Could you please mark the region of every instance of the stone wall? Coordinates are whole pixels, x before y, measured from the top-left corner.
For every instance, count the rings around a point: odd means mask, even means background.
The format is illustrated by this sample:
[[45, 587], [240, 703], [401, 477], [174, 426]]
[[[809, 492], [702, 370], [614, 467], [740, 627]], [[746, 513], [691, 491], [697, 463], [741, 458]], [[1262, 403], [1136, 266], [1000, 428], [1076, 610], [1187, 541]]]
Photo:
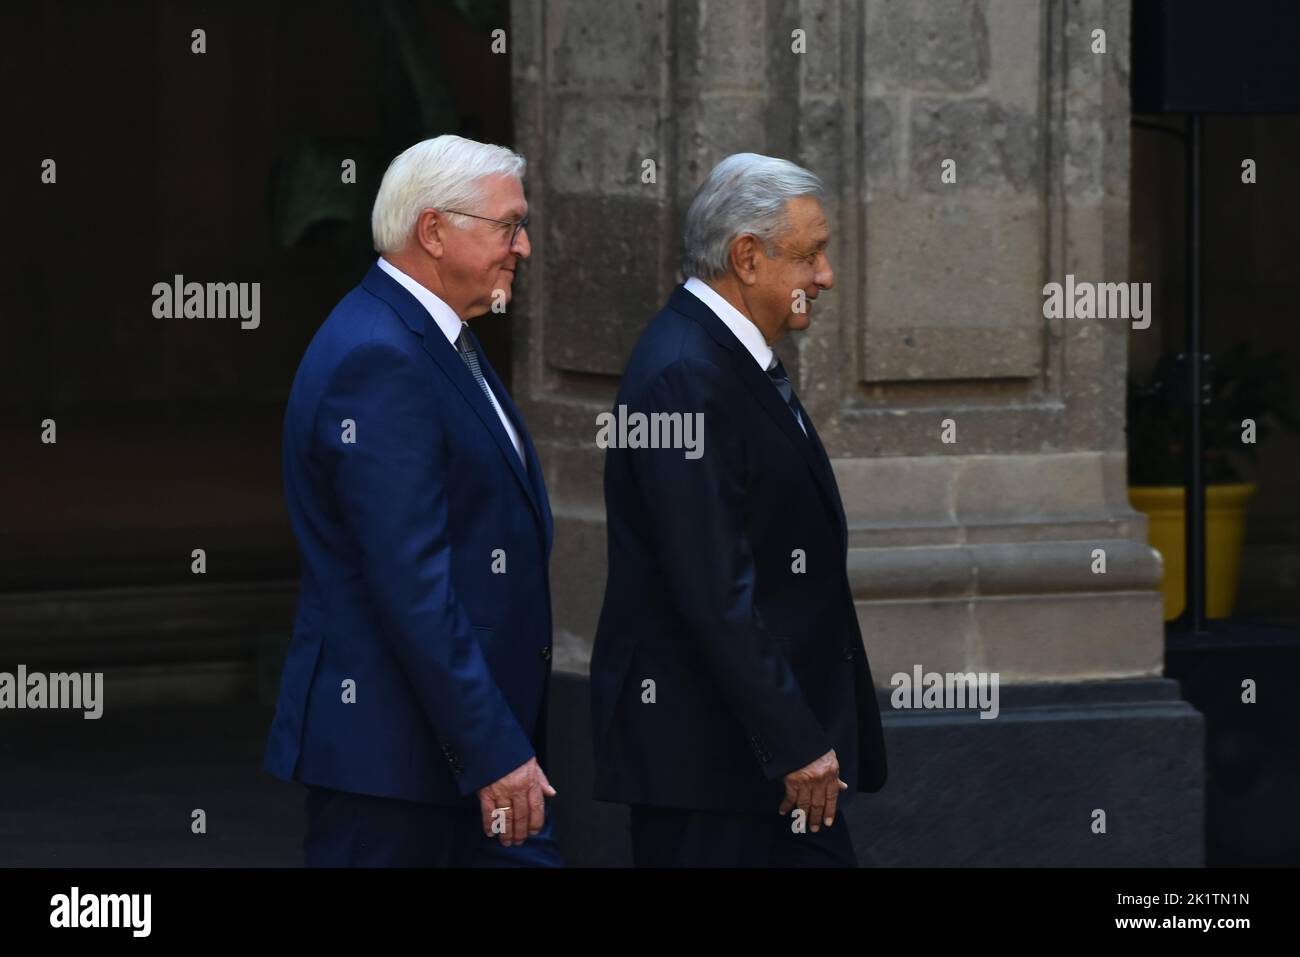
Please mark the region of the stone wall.
[[[828, 184], [835, 288], [819, 301], [813, 327], [779, 349], [832, 454], [851, 526], [850, 573], [876, 679], [913, 667], [999, 670], [1008, 682], [1158, 676], [1162, 651], [1158, 555], [1145, 544], [1145, 521], [1126, 502], [1123, 386], [1130, 324], [1122, 320], [1043, 319], [1043, 285], [1071, 273], [1083, 281], [1128, 281], [1128, 4], [1124, 2], [837, 2], [647, 2], [614, 11], [599, 0], [554, 0], [513, 6], [516, 147], [529, 156], [534, 255], [517, 296], [514, 388], [541, 451], [558, 519], [553, 579], [561, 668], [584, 670], [604, 586], [601, 452], [594, 444], [595, 416], [609, 406], [632, 343], [676, 282], [684, 208], [714, 162], [745, 149], [782, 156], [814, 169]], [[1093, 52], [1095, 28], [1106, 32], [1106, 53]], [[941, 179], [946, 159], [955, 160], [956, 183]], [[792, 52], [794, 31], [803, 31], [805, 52]], [[655, 181], [644, 182], [645, 160], [655, 161]], [[1105, 573], [1096, 571], [1096, 549], [1105, 551]]]

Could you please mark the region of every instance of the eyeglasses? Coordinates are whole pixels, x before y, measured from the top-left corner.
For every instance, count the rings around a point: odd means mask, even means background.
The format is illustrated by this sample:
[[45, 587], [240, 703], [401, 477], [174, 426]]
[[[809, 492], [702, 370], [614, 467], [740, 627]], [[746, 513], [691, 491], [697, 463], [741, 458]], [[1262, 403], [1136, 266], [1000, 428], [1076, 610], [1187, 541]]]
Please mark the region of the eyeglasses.
[[514, 227], [510, 240], [509, 246], [513, 247], [518, 237], [520, 231], [528, 226], [529, 222], [529, 218], [526, 214], [520, 221], [506, 221], [482, 216], [452, 209], [447, 209], [443, 212], [451, 213], [500, 224]]

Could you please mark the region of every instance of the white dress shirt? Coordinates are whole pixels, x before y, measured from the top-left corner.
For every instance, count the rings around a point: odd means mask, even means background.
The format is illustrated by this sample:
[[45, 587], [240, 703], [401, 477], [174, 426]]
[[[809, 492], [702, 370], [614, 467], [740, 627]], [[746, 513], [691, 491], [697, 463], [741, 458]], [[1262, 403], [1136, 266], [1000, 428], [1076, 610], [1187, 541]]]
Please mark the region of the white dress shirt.
[[[691, 277], [684, 284], [684, 288], [703, 302], [728, 328], [738, 339], [765, 372], [769, 372], [776, 363], [775, 355], [762, 333], [754, 323], [705, 282], [696, 277]], [[798, 412], [792, 409], [796, 422], [807, 436], [807, 428]]]
[[720, 319], [745, 347], [762, 369], [767, 372], [776, 360], [773, 351], [766, 341], [762, 333], [754, 323], [706, 283], [697, 277], [691, 277], [684, 284], [684, 288], [703, 302]]
[[[378, 266], [412, 294], [431, 316], [454, 349], [465, 324], [450, 306], [421, 284], [381, 257], [378, 260]], [[506, 415], [485, 379], [490, 400], [504, 428], [526, 470], [526, 461], [517, 431]]]

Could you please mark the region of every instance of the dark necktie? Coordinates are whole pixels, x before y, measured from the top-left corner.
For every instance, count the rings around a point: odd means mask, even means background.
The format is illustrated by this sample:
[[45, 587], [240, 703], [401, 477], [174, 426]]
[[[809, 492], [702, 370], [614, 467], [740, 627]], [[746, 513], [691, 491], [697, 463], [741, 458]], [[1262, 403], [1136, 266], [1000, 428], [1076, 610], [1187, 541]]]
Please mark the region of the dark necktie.
[[[506, 418], [483, 374], [477, 352], [470, 340], [467, 323], [462, 323], [461, 333], [456, 342], [455, 347], [476, 381], [501, 420], [505, 422]], [[525, 461], [520, 449], [515, 449], [522, 463]]]
[[772, 365], [768, 367], [767, 372], [783, 399], [791, 410], [799, 426], [806, 436], [808, 434], [805, 422], [806, 413], [794, 392], [790, 381], [781, 361], [774, 356]]

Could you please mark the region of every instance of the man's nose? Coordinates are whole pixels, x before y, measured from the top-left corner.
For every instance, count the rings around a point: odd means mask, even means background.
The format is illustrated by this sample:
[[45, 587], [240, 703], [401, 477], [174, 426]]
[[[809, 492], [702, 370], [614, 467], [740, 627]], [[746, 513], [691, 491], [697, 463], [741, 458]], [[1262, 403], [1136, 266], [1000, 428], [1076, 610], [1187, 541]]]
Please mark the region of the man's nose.
[[814, 281], [817, 285], [824, 289], [829, 289], [833, 287], [833, 271], [828, 258], [822, 256], [822, 268], [815, 274]]
[[531, 246], [527, 231], [528, 227], [521, 227], [512, 247], [512, 251], [518, 256], [523, 259], [527, 259], [531, 254]]

